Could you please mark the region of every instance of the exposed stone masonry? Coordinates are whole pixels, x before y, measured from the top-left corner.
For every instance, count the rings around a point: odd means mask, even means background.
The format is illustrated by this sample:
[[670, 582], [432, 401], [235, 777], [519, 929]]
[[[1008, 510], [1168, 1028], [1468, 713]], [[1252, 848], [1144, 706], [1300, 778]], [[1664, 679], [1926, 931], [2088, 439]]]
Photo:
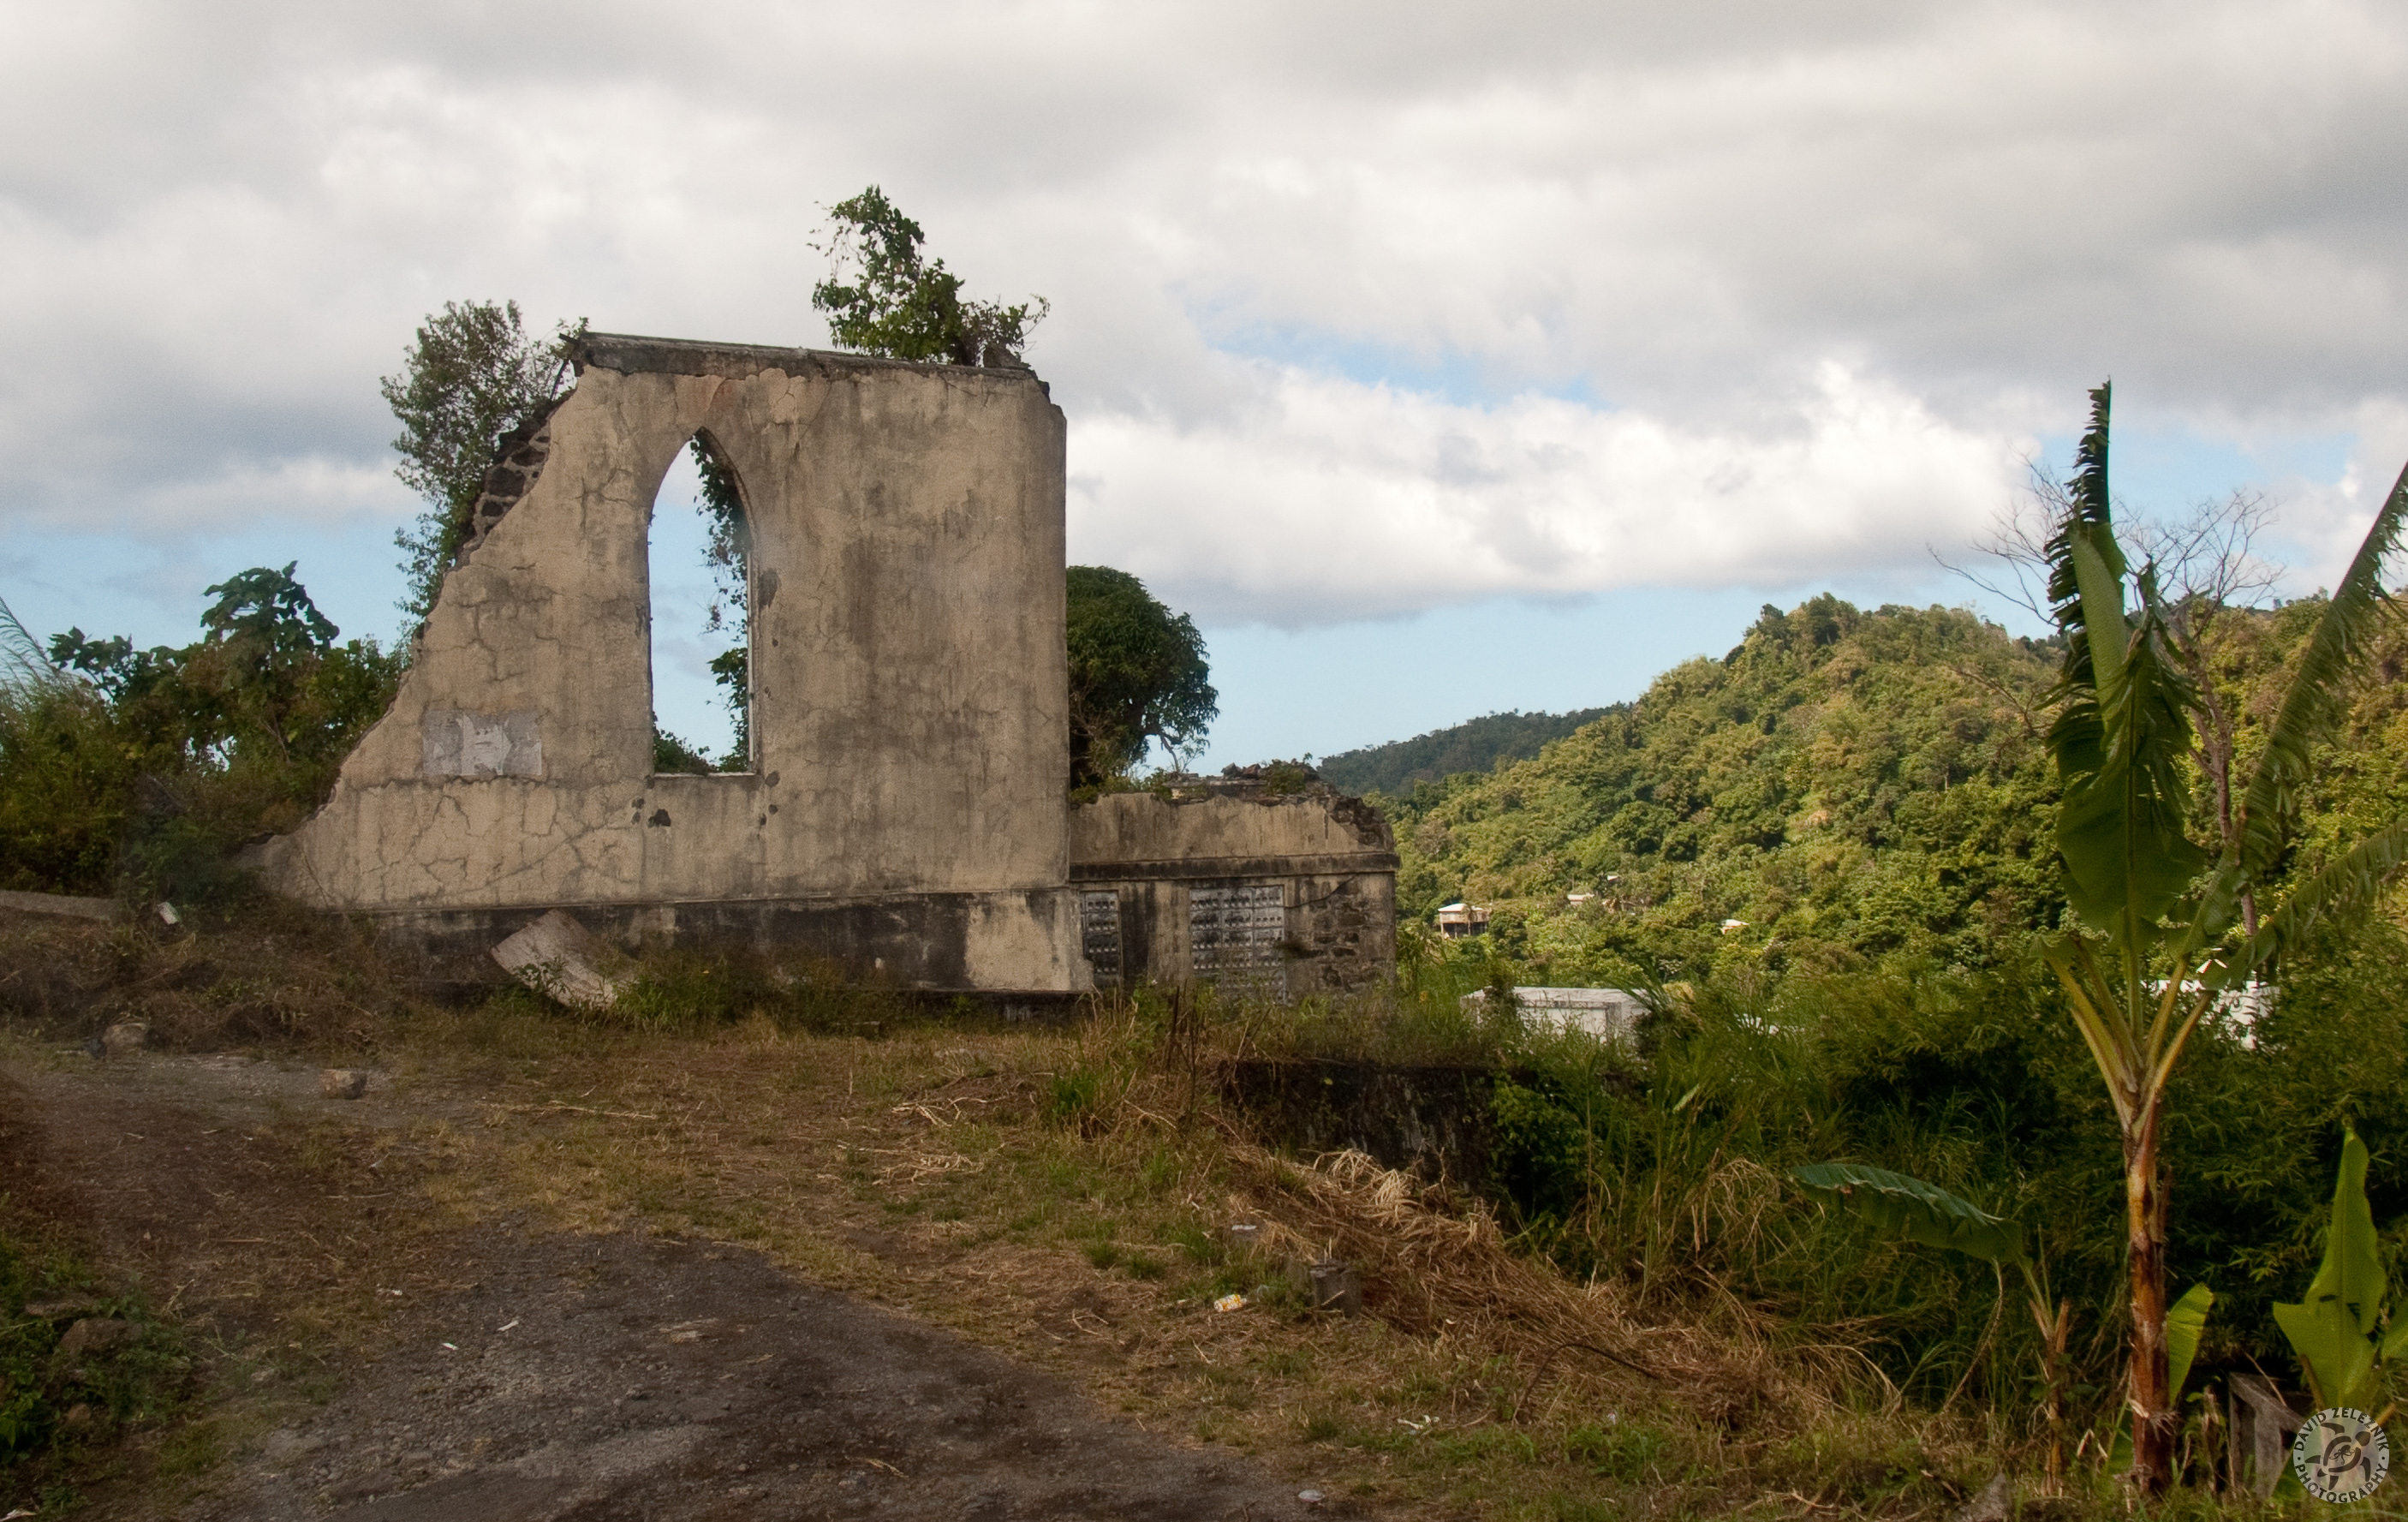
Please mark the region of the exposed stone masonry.
[[480, 495], [471, 510], [466, 532], [458, 554], [464, 559], [534, 485], [550, 456], [552, 447], [551, 420], [566, 398], [566, 395], [550, 402], [498, 439], [494, 463], [488, 469]]

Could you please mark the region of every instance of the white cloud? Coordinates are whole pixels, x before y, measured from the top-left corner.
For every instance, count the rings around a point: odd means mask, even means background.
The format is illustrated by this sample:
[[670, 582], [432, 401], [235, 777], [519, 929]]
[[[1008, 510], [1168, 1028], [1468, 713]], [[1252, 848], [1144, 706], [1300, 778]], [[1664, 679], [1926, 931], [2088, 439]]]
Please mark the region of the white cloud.
[[[65, 521], [155, 535], [279, 513], [325, 520], [412, 510], [383, 480], [391, 424], [374, 389], [421, 316], [448, 298], [516, 295], [536, 321], [783, 343], [821, 338], [808, 301], [817, 207], [877, 179], [930, 228], [932, 246], [983, 292], [1054, 298], [1032, 353], [1072, 418], [1079, 553], [1130, 565], [1206, 611], [1297, 625], [1508, 591], [1539, 595], [1649, 582], [1698, 586], [1879, 570], [1980, 521], [2007, 487], [2015, 440], [2077, 426], [2084, 387], [2113, 372], [2124, 423], [2212, 439], [2357, 436], [2370, 481], [2407, 413], [2408, 13], [2376, 1], [1664, 7], [1226, 4], [1097, 7], [1082, 0], [801, 7], [742, 0], [672, 19], [643, 5], [337, 7], [238, 0], [205, 11], [146, 0], [12, 14], [0, 74], [0, 530]], [[2370, 490], [2357, 479], [2287, 484], [2302, 546], [2338, 542]]]
[[1567, 596], [1641, 585], [1792, 584], [1813, 577], [1893, 569], [1925, 561], [1928, 543], [1956, 543], [1983, 525], [2014, 478], [2029, 443], [1977, 435], [1941, 423], [1912, 398], [1828, 364], [1785, 430], [1684, 430], [1656, 418], [1531, 395], [1484, 408], [1288, 369], [1263, 369], [1260, 405], [1236, 420], [1184, 426], [1161, 417], [1103, 416], [1075, 423], [1070, 440], [1072, 554], [1129, 568], [1208, 623], [1258, 620], [1288, 626], [1333, 623], [1512, 594]]

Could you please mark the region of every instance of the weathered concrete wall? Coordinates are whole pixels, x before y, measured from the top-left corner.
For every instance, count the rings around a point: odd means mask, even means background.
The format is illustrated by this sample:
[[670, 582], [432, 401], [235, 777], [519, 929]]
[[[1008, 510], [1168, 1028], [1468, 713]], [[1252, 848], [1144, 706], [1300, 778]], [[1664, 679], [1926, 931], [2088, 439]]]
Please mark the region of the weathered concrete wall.
[[[1075, 896], [1066, 885], [1067, 677], [1063, 628], [1063, 417], [1028, 371], [912, 365], [806, 352], [595, 336], [584, 341], [578, 386], [512, 454], [529, 468], [481, 504], [474, 544], [447, 577], [393, 709], [350, 756], [327, 807], [257, 855], [269, 881], [308, 902], [367, 912], [427, 936], [505, 927], [552, 906], [591, 907], [611, 925], [840, 926], [831, 950], [866, 966], [893, 955], [923, 986], [1064, 991], [1084, 985]], [[663, 476], [699, 430], [737, 473], [750, 521], [753, 772], [713, 776], [652, 775], [648, 519]]]
[[1391, 976], [1395, 952], [1395, 855], [1393, 835], [1375, 810], [1321, 785], [1284, 793], [1255, 787], [1206, 785], [1163, 797], [1151, 792], [1111, 795], [1070, 811], [1070, 876], [1082, 890], [1082, 944], [1101, 984], [1214, 982], [1227, 987], [1287, 998], [1368, 986]]

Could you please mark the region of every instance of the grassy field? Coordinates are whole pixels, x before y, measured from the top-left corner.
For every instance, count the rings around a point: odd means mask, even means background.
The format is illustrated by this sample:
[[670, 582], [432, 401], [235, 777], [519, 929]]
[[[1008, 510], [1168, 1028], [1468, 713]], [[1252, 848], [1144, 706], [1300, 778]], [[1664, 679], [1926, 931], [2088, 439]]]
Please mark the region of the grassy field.
[[[1905, 1399], [1866, 1350], [1877, 1328], [1792, 1322], [1738, 1294], [1674, 1247], [1653, 1285], [1612, 1272], [1577, 1280], [1510, 1238], [1488, 1204], [1356, 1156], [1279, 1156], [1224, 1099], [1220, 1075], [1240, 1052], [1372, 1045], [1420, 1055], [1478, 1047], [1445, 999], [1398, 997], [1297, 1012], [1103, 1000], [1073, 1026], [1039, 1029], [753, 965], [659, 957], [613, 1017], [580, 1016], [512, 989], [462, 1009], [413, 998], [401, 969], [349, 932], [261, 911], [174, 932], [16, 919], [0, 926], [0, 1062], [63, 1093], [98, 1067], [73, 1045], [114, 1019], [148, 1020], [160, 1083], [224, 1052], [260, 1058], [260, 1070], [361, 1065], [377, 1070], [375, 1123], [319, 1105], [273, 1106], [254, 1130], [308, 1227], [263, 1227], [241, 1311], [212, 1311], [108, 1231], [19, 1184], [6, 1229], [48, 1253], [86, 1290], [142, 1303], [161, 1363], [105, 1428], [81, 1436], [55, 1411], [16, 1462], [65, 1498], [79, 1475], [103, 1475], [99, 1494], [184, 1493], [259, 1427], [261, 1369], [288, 1371], [273, 1399], [308, 1400], [379, 1346], [382, 1297], [428, 1242], [466, 1222], [517, 1216], [560, 1231], [646, 1230], [756, 1248], [807, 1281], [867, 1298], [1075, 1381], [1103, 1408], [1177, 1442], [1224, 1444], [1378, 1515], [1520, 1518], [1951, 1515], [2003, 1468], [2030, 1479], [2039, 1464], [2029, 1411]], [[1365, 1315], [1315, 1314], [1289, 1271], [1295, 1261], [1341, 1257], [1362, 1276]], [[2073, 1516], [2124, 1509], [2116, 1486], [2092, 1465], [2023, 1513]], [[10, 1316], [55, 1285], [1, 1278]], [[2170, 1515], [2217, 1509], [2213, 1496], [2185, 1489], [2160, 1508]], [[1717, 1176], [1727, 1189], [1751, 1187], [1745, 1157], [1727, 1158]], [[1255, 1225], [1256, 1246], [1232, 1245], [1237, 1224]]]

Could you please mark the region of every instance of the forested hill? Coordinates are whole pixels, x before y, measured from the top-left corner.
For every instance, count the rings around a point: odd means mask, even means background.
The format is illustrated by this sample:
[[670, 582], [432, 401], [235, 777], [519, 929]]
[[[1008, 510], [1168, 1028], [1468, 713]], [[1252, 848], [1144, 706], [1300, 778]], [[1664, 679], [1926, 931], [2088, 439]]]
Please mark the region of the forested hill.
[[[2050, 839], [2057, 783], [2043, 741], [2058, 653], [2053, 643], [2019, 639], [1963, 610], [1887, 607], [1868, 613], [1826, 594], [1785, 613], [1770, 608], [1724, 659], [1696, 659], [1663, 674], [1637, 702], [1488, 775], [1450, 778], [1382, 798], [1400, 841], [1399, 913], [1411, 920], [1458, 896], [1499, 909], [1498, 943], [1565, 983], [1690, 976], [1733, 957], [1770, 967], [1846, 967], [1901, 955], [1975, 966], [1993, 961], [2057, 912]], [[2304, 811], [2302, 862], [2333, 838], [2408, 810], [2408, 636], [2395, 620]], [[2244, 762], [2290, 653], [2322, 612], [2322, 599], [2304, 599], [2272, 612], [2232, 611], [2215, 623], [2214, 686], [2237, 723]]]
[[1562, 738], [1613, 710], [1593, 708], [1558, 714], [1512, 711], [1493, 713], [1403, 740], [1350, 751], [1314, 762], [1318, 774], [1341, 791], [1355, 795], [1405, 793], [1418, 783], [1434, 782], [1464, 772], [1487, 772], [1500, 762], [1535, 756], [1546, 742]]

